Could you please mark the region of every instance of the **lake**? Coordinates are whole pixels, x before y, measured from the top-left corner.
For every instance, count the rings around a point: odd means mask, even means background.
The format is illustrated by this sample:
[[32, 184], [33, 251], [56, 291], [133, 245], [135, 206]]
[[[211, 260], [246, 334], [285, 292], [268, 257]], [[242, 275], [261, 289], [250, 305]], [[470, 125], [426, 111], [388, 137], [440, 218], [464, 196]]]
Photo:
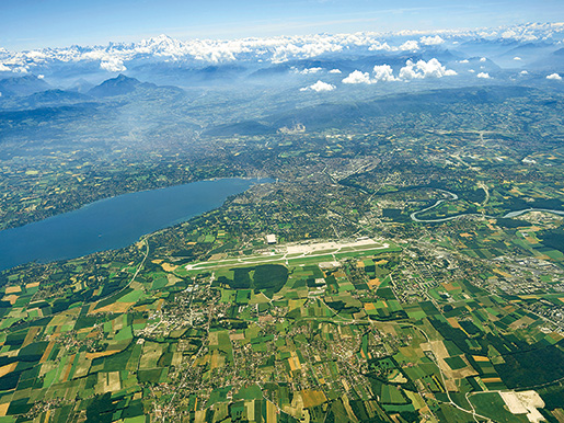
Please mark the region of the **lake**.
[[0, 270], [8, 269], [18, 265], [34, 261], [43, 263], [79, 257], [100, 251], [123, 248], [139, 240], [141, 236], [188, 220], [193, 217], [221, 206], [229, 196], [241, 193], [258, 183], [271, 183], [272, 179], [250, 179], [230, 178], [210, 181], [203, 181], [165, 188], [128, 194], [102, 200], [87, 205], [77, 210], [26, 225], [21, 227], [0, 231]]

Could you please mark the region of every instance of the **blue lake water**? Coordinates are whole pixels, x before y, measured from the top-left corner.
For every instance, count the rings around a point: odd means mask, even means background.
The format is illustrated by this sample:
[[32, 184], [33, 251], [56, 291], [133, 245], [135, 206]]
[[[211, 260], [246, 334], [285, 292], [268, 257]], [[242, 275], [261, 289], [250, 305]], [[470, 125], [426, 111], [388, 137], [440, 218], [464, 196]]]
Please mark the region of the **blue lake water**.
[[243, 192], [255, 184], [273, 182], [269, 179], [247, 179], [231, 178], [218, 180], [197, 182], [171, 187], [123, 195], [94, 202], [74, 211], [16, 228], [0, 231], [0, 270], [4, 270], [18, 265], [34, 261], [42, 263], [79, 257], [99, 251], [123, 248], [139, 240], [140, 236], [186, 221], [195, 216], [221, 206], [229, 196]]

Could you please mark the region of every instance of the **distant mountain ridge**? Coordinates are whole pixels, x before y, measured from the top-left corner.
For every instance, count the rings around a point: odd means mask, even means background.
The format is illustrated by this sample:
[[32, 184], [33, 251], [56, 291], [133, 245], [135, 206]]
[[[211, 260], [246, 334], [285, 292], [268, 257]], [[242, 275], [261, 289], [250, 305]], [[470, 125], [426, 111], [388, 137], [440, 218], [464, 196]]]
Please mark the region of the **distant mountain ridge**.
[[376, 117], [404, 113], [430, 113], [434, 108], [434, 114], [450, 109], [452, 105], [467, 103], [478, 104], [501, 103], [509, 98], [526, 96], [535, 91], [531, 88], [515, 86], [493, 86], [486, 89], [475, 87], [451, 89], [435, 90], [413, 94], [409, 93], [398, 94], [361, 102], [325, 103], [293, 110], [287, 113], [266, 116], [260, 121], [245, 121], [211, 127], [204, 132], [204, 136], [243, 136], [270, 135], [275, 133], [281, 128], [302, 125], [308, 130], [316, 131], [336, 127], [341, 127], [372, 119]]
[[107, 97], [128, 94], [136, 90], [140, 85], [149, 88], [156, 88], [157, 86], [151, 83], [143, 83], [136, 79], [128, 77], [122, 74], [121, 74], [115, 78], [109, 79], [94, 87], [87, 92], [94, 97]]
[[5, 97], [30, 95], [39, 92], [45, 91], [49, 89], [50, 85], [44, 81], [44, 80], [33, 75], [24, 75], [26, 76], [12, 77], [0, 80], [0, 93]]

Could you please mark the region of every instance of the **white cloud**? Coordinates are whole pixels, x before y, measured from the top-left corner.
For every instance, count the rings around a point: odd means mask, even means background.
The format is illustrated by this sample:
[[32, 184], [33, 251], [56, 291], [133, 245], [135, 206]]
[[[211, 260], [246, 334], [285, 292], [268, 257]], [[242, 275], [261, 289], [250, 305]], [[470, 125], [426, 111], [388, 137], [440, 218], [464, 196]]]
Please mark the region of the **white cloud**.
[[558, 73], [554, 73], [547, 76], [546, 75], [546, 79], [553, 80], [562, 80], [562, 78]]
[[373, 70], [374, 76], [374, 80], [377, 81], [397, 81], [398, 79], [393, 76], [393, 69], [388, 65], [382, 65], [380, 66], [374, 66]]
[[462, 59], [464, 60], [460, 60], [459, 63], [462, 64], [468, 64], [469, 62], [469, 60], [467, 59]]
[[434, 37], [430, 36], [425, 36], [420, 39], [420, 43], [424, 45], [430, 46], [433, 45], [439, 45], [445, 43], [444, 39], [439, 36], [440, 35], [435, 35]]
[[416, 63], [407, 60], [406, 66], [401, 69], [398, 77], [394, 76], [393, 69], [390, 65], [376, 65], [373, 69], [373, 79], [369, 73], [356, 70], [341, 81], [345, 84], [373, 84], [381, 81], [388, 82], [406, 80], [430, 78], [441, 78], [445, 76], [452, 76], [458, 74], [453, 70], [447, 69], [436, 59], [432, 59], [427, 62], [421, 60]]
[[1, 63], [0, 64], [0, 72], [9, 72], [11, 69], [10, 68], [6, 66]]
[[415, 66], [412, 61], [408, 61], [406, 66], [400, 69], [400, 73], [399, 75], [401, 79], [409, 80], [416, 79], [420, 79], [424, 78], [424, 74], [423, 74], [419, 72], [415, 68]]
[[408, 41], [407, 41], [399, 47], [400, 50], [407, 51], [415, 51], [419, 49], [419, 46], [417, 42], [418, 41], [410, 40]]
[[341, 70], [337, 69], [333, 69], [328, 72], [331, 74], [340, 74], [342, 73]]
[[453, 76], [458, 74], [453, 70], [447, 70], [435, 57], [427, 62], [420, 60], [416, 63], [410, 60], [407, 61], [405, 67], [401, 68], [399, 75], [401, 79], [410, 80], [414, 79], [435, 78], [441, 78], [445, 76]]
[[513, 58], [513, 60], [517, 61], [521, 61], [522, 59], [521, 58], [516, 56], [516, 57]]
[[341, 81], [345, 84], [359, 84], [363, 83], [366, 84], [370, 84], [371, 82], [370, 77], [368, 72], [363, 72], [356, 70], [355, 71], [351, 73], [345, 78]]
[[317, 82], [309, 86], [310, 87], [301, 88], [300, 91], [308, 91], [323, 92], [332, 91], [336, 88], [335, 85], [323, 82], [319, 79]]
[[309, 74], [314, 74], [319, 72], [323, 70], [322, 69], [321, 67], [316, 67], [314, 68], [309, 68], [298, 71], [298, 73], [306, 75]]
[[482, 57], [482, 59], [481, 57], [479, 61], [482, 62], [486, 62], [487, 59], [484, 57]]
[[376, 42], [367, 49], [370, 51], [388, 51], [397, 50], [397, 47], [391, 47], [386, 43], [384, 43]]
[[406, 51], [415, 51], [419, 50], [419, 45], [417, 41], [413, 40], [409, 40], [398, 46], [390, 46], [387, 42], [383, 42], [375, 41], [369, 46], [368, 51], [387, 51], [391, 52]]
[[491, 75], [490, 77], [489, 73], [483, 72], [481, 72], [476, 75], [478, 79], [479, 78], [486, 79], [491, 79]]
[[524, 70], [520, 72], [520, 75], [527, 75], [530, 73], [526, 70]]
[[43, 79], [46, 77], [42, 74], [41, 74], [36, 77], [39, 79]]
[[325, 53], [331, 53], [338, 52], [343, 50], [343, 45], [323, 39], [322, 36], [318, 36], [319, 38], [311, 40], [310, 42], [305, 42], [298, 37], [294, 37], [290, 40], [280, 37], [280, 45], [274, 46], [268, 46], [270, 51], [270, 49], [274, 48], [274, 52], [270, 60], [275, 63], [281, 63], [289, 60], [293, 58], [309, 58], [319, 56]]
[[122, 72], [126, 70], [127, 69], [124, 65], [123, 61], [121, 59], [114, 57], [107, 57], [103, 58], [100, 64], [100, 68], [110, 72]]

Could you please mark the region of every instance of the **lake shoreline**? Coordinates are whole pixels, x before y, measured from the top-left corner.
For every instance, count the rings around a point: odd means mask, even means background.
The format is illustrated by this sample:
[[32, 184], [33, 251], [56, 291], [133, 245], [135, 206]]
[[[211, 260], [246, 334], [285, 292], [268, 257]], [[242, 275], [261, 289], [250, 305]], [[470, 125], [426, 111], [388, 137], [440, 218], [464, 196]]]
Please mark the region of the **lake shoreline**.
[[127, 247], [146, 235], [187, 221], [197, 216], [222, 206], [230, 196], [240, 194], [257, 184], [275, 182], [269, 178], [219, 178], [168, 187], [142, 191], [105, 198], [85, 205], [78, 209], [21, 226], [0, 231], [0, 272], [17, 266], [32, 262], [46, 263], [76, 258], [99, 252]]

